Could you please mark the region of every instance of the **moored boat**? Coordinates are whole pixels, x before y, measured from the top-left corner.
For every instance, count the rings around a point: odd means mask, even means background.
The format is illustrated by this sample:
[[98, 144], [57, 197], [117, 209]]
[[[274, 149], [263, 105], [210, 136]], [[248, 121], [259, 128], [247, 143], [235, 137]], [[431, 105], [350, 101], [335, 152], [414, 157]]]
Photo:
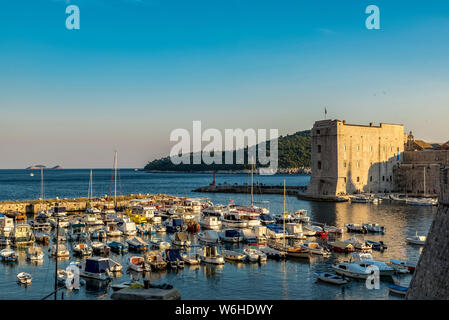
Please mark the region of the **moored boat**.
[[31, 261], [40, 261], [44, 259], [44, 254], [41, 247], [37, 246], [32, 246], [34, 247], [28, 247], [26, 251], [27, 259]]
[[110, 281], [112, 277], [111, 276], [110, 266], [108, 258], [96, 257], [87, 258], [84, 264], [80, 270], [80, 276], [82, 277], [89, 278], [97, 280], [106, 281]]
[[330, 256], [330, 251], [322, 247], [316, 242], [306, 242], [299, 245], [305, 249], [309, 250], [310, 253], [316, 255], [318, 255], [326, 257]]
[[406, 296], [408, 288], [403, 286], [393, 284], [389, 284], [389, 292], [395, 294], [402, 296]]
[[30, 285], [32, 282], [32, 278], [31, 274], [24, 272], [20, 272], [22, 273], [17, 274], [17, 278], [19, 283], [21, 284]]
[[321, 279], [321, 281], [333, 284], [340, 285], [348, 283], [348, 281], [342, 277], [335, 274], [330, 273], [326, 272], [315, 272], [315, 274], [320, 281]]
[[222, 250], [222, 254], [224, 258], [224, 259], [232, 261], [242, 261], [246, 260], [246, 254], [241, 252], [231, 251], [233, 250]]
[[0, 257], [3, 262], [17, 262], [18, 258], [18, 256], [16, 252], [12, 249], [8, 248], [0, 251]]
[[407, 237], [406, 239], [407, 243], [411, 244], [424, 245], [426, 241], [426, 236], [421, 236], [417, 234], [417, 232], [416, 231], [416, 235], [411, 237]]
[[224, 259], [222, 255], [218, 253], [217, 247], [215, 246], [204, 246], [202, 249], [200, 254], [198, 254], [199, 259], [204, 263], [211, 264], [220, 264], [218, 265], [224, 264]]
[[128, 258], [128, 265], [129, 269], [138, 272], [144, 272], [151, 271], [151, 265], [148, 263], [146, 263], [144, 257], [140, 256], [132, 256]]
[[128, 245], [130, 251], [141, 252], [145, 252], [148, 248], [148, 244], [141, 238], [136, 236], [132, 238], [125, 241]]

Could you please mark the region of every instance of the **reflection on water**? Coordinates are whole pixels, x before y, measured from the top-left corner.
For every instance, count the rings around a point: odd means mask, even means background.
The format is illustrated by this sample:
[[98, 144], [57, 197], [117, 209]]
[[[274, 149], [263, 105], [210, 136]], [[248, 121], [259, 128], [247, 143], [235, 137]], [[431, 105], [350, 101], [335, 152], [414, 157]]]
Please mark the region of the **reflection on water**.
[[[183, 299], [401, 299], [388, 293], [388, 282], [382, 281], [379, 290], [367, 290], [364, 281], [353, 280], [342, 288], [317, 281], [313, 273], [317, 271], [329, 271], [332, 264], [338, 260], [348, 260], [348, 255], [333, 253], [329, 259], [314, 256], [309, 263], [303, 259], [282, 261], [269, 260], [265, 263], [227, 263], [217, 266], [213, 265], [185, 266], [184, 270], [175, 271], [169, 270], [149, 273], [148, 277], [153, 284], [170, 283], [179, 290]], [[389, 247], [384, 253], [373, 251], [373, 258], [386, 261], [392, 258], [406, 260], [416, 264], [423, 247], [406, 244], [405, 238], [414, 235], [416, 231], [420, 234], [427, 234], [436, 211], [435, 207], [416, 207], [383, 203], [376, 205], [371, 204], [325, 203], [303, 201], [289, 195], [286, 202], [288, 211], [307, 209], [311, 220], [344, 228], [344, 223], [378, 223], [387, 227], [386, 234], [367, 234], [364, 238], [377, 241], [382, 240]], [[26, 260], [25, 250], [18, 249], [19, 262], [14, 264], [0, 263], [0, 299], [40, 299], [53, 291], [55, 259], [49, 257], [48, 246], [42, 246], [43, 250], [46, 255], [44, 261], [36, 264]], [[249, 204], [250, 196], [246, 194], [193, 194], [190, 190], [210, 183], [211, 176], [199, 174], [150, 174], [123, 170], [121, 174], [122, 193], [165, 193], [208, 198], [215, 203], [226, 204], [231, 199], [240, 204]], [[89, 170], [48, 171], [46, 186], [49, 196], [74, 197], [86, 194], [89, 180]], [[40, 191], [40, 179], [30, 181], [29, 172], [22, 170], [0, 170], [0, 199], [16, 199], [36, 198]], [[112, 293], [111, 284], [86, 279], [86, 285], [79, 290], [64, 290], [64, 299], [108, 299]], [[256, 177], [256, 181], [268, 184], [281, 184], [285, 177], [288, 185], [308, 184], [308, 176], [280, 176]], [[121, 283], [135, 277], [141, 280], [143, 275], [127, 272], [127, 259], [132, 253], [121, 255], [112, 253], [111, 258], [124, 266], [121, 276], [113, 279], [112, 283]], [[101, 194], [107, 194], [110, 186], [110, 170], [94, 171], [94, 189]], [[281, 195], [254, 195], [256, 201], [268, 200], [271, 213], [282, 213], [283, 199]], [[217, 183], [249, 183], [248, 175], [216, 175]], [[18, 284], [16, 276], [21, 271], [32, 274], [33, 280], [32, 286], [24, 287]], [[82, 260], [71, 255], [69, 259], [58, 259], [58, 268], [65, 269], [71, 261]], [[243, 244], [224, 244], [223, 248], [237, 250], [244, 248]], [[399, 279], [404, 286], [411, 280], [411, 275], [401, 275]], [[346, 239], [352, 236], [345, 232], [341, 239]], [[166, 239], [168, 235], [158, 234], [158, 238]], [[198, 243], [195, 237], [191, 236], [192, 243]]]

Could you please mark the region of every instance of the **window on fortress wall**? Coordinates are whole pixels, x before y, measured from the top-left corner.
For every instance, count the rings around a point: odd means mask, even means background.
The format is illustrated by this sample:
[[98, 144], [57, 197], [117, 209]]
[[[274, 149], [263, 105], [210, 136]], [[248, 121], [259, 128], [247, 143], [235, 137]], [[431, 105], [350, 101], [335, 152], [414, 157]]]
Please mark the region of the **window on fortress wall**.
[[390, 183], [392, 180], [392, 176], [390, 174]]
[[360, 147], [361, 146], [357, 145], [357, 151], [360, 151]]
[[373, 151], [373, 147], [371, 145], [369, 148], [370, 153], [371, 152]]
[[321, 170], [322, 167], [321, 162], [322, 161], [318, 161], [317, 165], [319, 170]]
[[443, 181], [444, 179], [444, 184], [448, 184], [449, 176], [449, 169], [446, 169], [446, 175], [445, 173], [444, 178]]
[[316, 130], [316, 134], [319, 135], [320, 134], [320, 130]]
[[360, 166], [359, 161], [358, 160], [356, 165], [358, 169]]
[[385, 176], [382, 176], [382, 181], [385, 181]]
[[391, 146], [390, 148], [390, 152], [392, 152], [393, 148]]
[[345, 169], [347, 166], [347, 162], [345, 160], [343, 164], [344, 166]]
[[370, 177], [370, 182], [374, 181], [373, 180], [373, 177], [371, 175]]
[[358, 176], [356, 180], [358, 182], [360, 182], [360, 178]]
[[321, 153], [321, 145], [318, 145], [317, 148], [318, 149], [317, 152], [320, 153]]

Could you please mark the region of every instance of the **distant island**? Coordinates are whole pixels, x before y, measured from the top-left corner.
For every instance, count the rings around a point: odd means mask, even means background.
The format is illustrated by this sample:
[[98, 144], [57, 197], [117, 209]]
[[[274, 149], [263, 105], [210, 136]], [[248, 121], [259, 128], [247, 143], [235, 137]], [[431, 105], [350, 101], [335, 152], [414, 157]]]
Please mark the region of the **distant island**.
[[58, 169], [63, 169], [63, 167], [59, 165], [55, 166], [51, 168], [49, 168], [44, 165], [36, 165], [28, 167], [27, 166], [26, 170], [30, 170], [45, 169], [55, 170]]
[[[306, 174], [310, 174], [311, 158], [311, 134], [310, 130], [296, 132], [293, 134], [285, 136], [280, 136], [278, 140], [278, 155], [279, 161], [278, 166], [279, 168], [277, 173]], [[143, 169], [148, 172], [179, 172], [206, 173], [215, 171], [218, 173], [241, 173], [248, 172], [251, 167], [247, 164], [234, 164], [230, 165], [224, 164], [180, 164], [176, 165], [171, 162], [170, 157], [163, 158], [154, 160], [148, 163]], [[247, 159], [247, 154], [248, 148], [244, 148], [245, 159]], [[259, 168], [264, 167], [258, 163], [255, 167]], [[267, 140], [267, 150], [269, 150], [269, 143]], [[236, 156], [236, 151], [234, 151], [234, 160]], [[193, 158], [192, 152], [189, 157]]]

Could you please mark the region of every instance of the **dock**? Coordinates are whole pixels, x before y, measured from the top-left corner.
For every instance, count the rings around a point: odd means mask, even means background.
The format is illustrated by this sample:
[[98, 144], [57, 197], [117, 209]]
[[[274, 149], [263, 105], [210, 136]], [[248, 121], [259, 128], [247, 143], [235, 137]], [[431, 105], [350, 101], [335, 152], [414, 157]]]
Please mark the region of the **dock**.
[[[224, 184], [222, 185], [218, 185], [210, 184], [212, 185], [205, 186], [192, 190], [192, 192], [215, 193], [238, 193], [251, 194], [251, 185], [228, 185]], [[278, 194], [282, 195], [284, 192], [284, 187], [281, 185], [263, 185], [259, 184], [253, 186], [253, 193], [258, 194]], [[308, 186], [286, 186], [286, 195], [297, 195], [299, 191], [305, 192]]]

